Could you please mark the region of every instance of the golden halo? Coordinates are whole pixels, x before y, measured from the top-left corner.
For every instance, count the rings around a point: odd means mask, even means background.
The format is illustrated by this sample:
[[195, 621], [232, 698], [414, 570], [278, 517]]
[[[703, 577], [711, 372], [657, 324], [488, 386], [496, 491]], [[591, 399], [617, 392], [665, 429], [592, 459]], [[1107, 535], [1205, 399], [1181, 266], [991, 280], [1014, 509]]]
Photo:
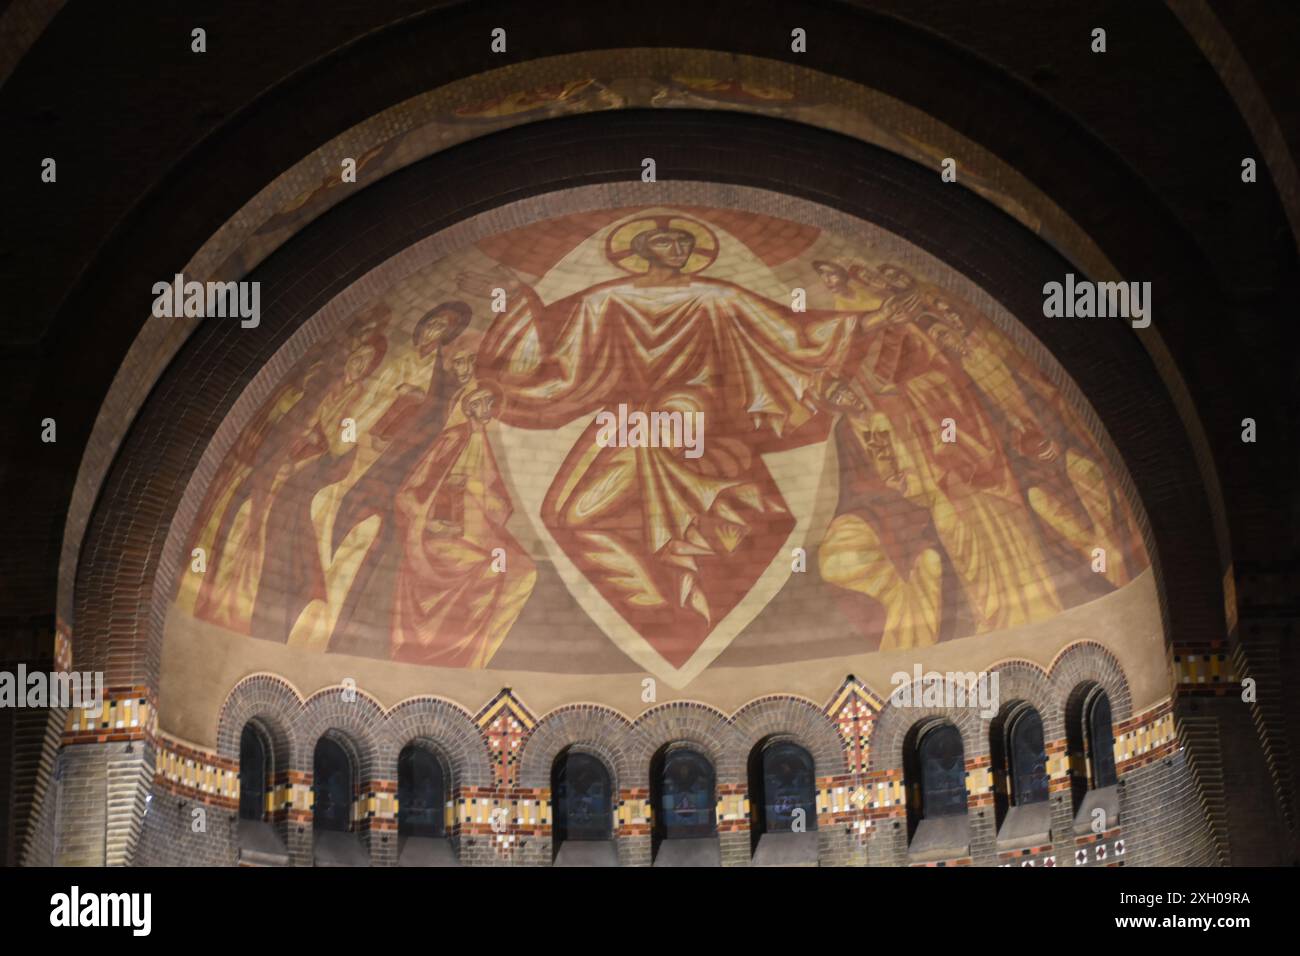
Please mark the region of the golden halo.
[[610, 262], [627, 272], [635, 274], [645, 274], [649, 268], [649, 261], [632, 250], [632, 240], [639, 234], [650, 230], [667, 229], [682, 229], [695, 236], [695, 246], [682, 271], [685, 275], [700, 272], [714, 262], [718, 256], [719, 244], [716, 235], [708, 226], [696, 219], [672, 215], [654, 215], [638, 217], [627, 221], [610, 232], [607, 236], [605, 254]]

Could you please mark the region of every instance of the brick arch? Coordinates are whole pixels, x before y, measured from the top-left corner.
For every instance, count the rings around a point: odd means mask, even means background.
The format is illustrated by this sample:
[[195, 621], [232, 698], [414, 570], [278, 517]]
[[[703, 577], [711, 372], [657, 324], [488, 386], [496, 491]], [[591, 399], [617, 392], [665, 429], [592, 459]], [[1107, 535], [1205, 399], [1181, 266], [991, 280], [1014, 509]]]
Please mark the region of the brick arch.
[[1004, 712], [1010, 702], [1023, 701], [1031, 705], [1038, 713], [1042, 720], [1045, 740], [1050, 741], [1064, 736], [1063, 713], [1063, 704], [1048, 672], [1033, 662], [1018, 659], [1005, 661], [986, 668], [990, 674], [996, 672], [999, 676], [999, 713]]
[[943, 718], [956, 726], [961, 735], [965, 760], [989, 755], [987, 722], [981, 718], [976, 708], [917, 707], [899, 706], [891, 694], [877, 719], [870, 743], [868, 763], [868, 770], [902, 770], [904, 765], [903, 750], [908, 733], [922, 721], [932, 718]]
[[391, 742], [391, 760], [380, 767], [384, 779], [398, 780], [397, 759], [408, 744], [418, 742], [432, 744], [445, 760], [451, 772], [448, 790], [458, 787], [487, 787], [492, 785], [493, 777], [487, 743], [469, 713], [454, 703], [440, 698], [420, 697], [406, 700], [392, 708], [384, 717], [386, 735]]
[[633, 723], [624, 715], [610, 708], [588, 704], [578, 704], [559, 708], [544, 715], [525, 741], [520, 759], [519, 780], [523, 787], [550, 788], [553, 765], [558, 755], [567, 747], [576, 745], [598, 757], [610, 774], [613, 792], [617, 794], [620, 789], [641, 785], [633, 782], [641, 779], [649, 771], [637, 767], [632, 747]]
[[342, 700], [342, 686], [333, 686], [316, 692], [304, 702], [300, 721], [295, 725], [296, 759], [294, 769], [307, 773], [313, 772], [312, 761], [317, 740], [331, 730], [352, 741], [358, 763], [357, 770], [361, 782], [373, 779], [384, 779], [383, 770], [391, 765], [395, 767], [396, 753], [383, 710], [374, 699], [358, 689], [355, 702]]
[[693, 701], [674, 701], [656, 706], [636, 719], [630, 740], [636, 786], [648, 786], [651, 760], [663, 747], [676, 743], [685, 743], [696, 747], [713, 763], [717, 784], [742, 784], [746, 781], [745, 751], [732, 724], [722, 712], [708, 705]]
[[1109, 696], [1114, 723], [1119, 724], [1132, 718], [1132, 703], [1128, 680], [1119, 662], [1109, 650], [1096, 642], [1086, 641], [1073, 644], [1062, 650], [1050, 667], [1049, 673], [1062, 712], [1080, 684], [1094, 683], [1101, 686]]
[[848, 773], [848, 765], [839, 731], [823, 711], [810, 701], [792, 696], [778, 695], [755, 700], [745, 705], [731, 718], [741, 744], [747, 746], [746, 757], [765, 740], [778, 736], [787, 738], [803, 747], [813, 758], [816, 776], [823, 777]]
[[294, 687], [282, 678], [272, 674], [255, 674], [243, 679], [230, 690], [218, 718], [217, 753], [221, 757], [238, 762], [242, 729], [251, 720], [255, 720], [271, 740], [273, 768], [278, 773], [295, 766], [297, 741], [293, 730], [302, 711], [303, 701]]

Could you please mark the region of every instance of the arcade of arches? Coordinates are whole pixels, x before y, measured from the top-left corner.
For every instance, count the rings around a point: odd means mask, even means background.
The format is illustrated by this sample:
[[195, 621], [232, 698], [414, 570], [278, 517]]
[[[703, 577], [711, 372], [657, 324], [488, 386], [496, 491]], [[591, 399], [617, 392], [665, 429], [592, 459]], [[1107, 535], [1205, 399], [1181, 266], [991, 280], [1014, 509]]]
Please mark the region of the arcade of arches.
[[[1236, 440], [1243, 416], [1286, 434], [1282, 384], [1287, 340], [1258, 316], [1295, 289], [1296, 164], [1267, 107], [1274, 53], [1257, 35], [1239, 37], [1260, 73], [1247, 89], [1223, 63], [1230, 27], [1194, 3], [1116, 15], [1163, 46], [1225, 130], [1217, 158], [1259, 155], [1260, 181], [1232, 204], [1233, 234], [1250, 247], [1225, 251], [1217, 222], [1179, 197], [1206, 186], [1214, 163], [1182, 151], [1166, 194], [1130, 125], [1094, 123], [1120, 90], [1077, 102], [1051, 77], [1101, 66], [1067, 58], [1026, 84], [1024, 63], [912, 12], [794, 4], [820, 35], [872, 33], [881, 65], [843, 51], [809, 62], [705, 18], [688, 38], [664, 21], [639, 41], [576, 0], [563, 13], [583, 25], [577, 47], [533, 13], [510, 29], [530, 42], [490, 66], [457, 53], [396, 79], [381, 68], [403, 44], [436, 35], [451, 12], [421, 5], [364, 29], [348, 54], [298, 51], [312, 69], [229, 90], [231, 116], [182, 164], [141, 168], [152, 187], [93, 251], [66, 300], [28, 302], [51, 343], [86, 303], [116, 322], [91, 342], [113, 367], [59, 352], [42, 375], [84, 387], [21, 404], [56, 409], [58, 450], [20, 446], [25, 461], [67, 454], [23, 526], [46, 565], [13, 576], [14, 659], [106, 674], [107, 704], [13, 718], [6, 759], [38, 767], [8, 796], [5, 852], [12, 863], [302, 866], [1189, 865], [1290, 862], [1296, 851], [1288, 741], [1298, 717], [1280, 690], [1296, 593], [1252, 606], [1246, 592], [1294, 577], [1294, 496], [1240, 488], [1242, 469], [1262, 477], [1273, 454]], [[1065, 278], [1153, 282], [1153, 324], [1045, 316], [1042, 287]], [[153, 282], [176, 275], [200, 282], [258, 282], [259, 320], [151, 316]], [[888, 67], [899, 55], [986, 95], [1001, 124], [977, 122]], [[1210, 367], [1191, 327], [1209, 313], [1230, 326]], [[64, 10], [28, 55], [74, 54]], [[1080, 168], [1116, 190], [1098, 212], [1077, 182]], [[1044, 123], [1033, 158], [1008, 116]], [[29, 96], [20, 59], [0, 99]], [[193, 207], [185, 225], [165, 224], [178, 196]], [[262, 166], [234, 160], [263, 141]], [[955, 155], [955, 184], [938, 172]]]

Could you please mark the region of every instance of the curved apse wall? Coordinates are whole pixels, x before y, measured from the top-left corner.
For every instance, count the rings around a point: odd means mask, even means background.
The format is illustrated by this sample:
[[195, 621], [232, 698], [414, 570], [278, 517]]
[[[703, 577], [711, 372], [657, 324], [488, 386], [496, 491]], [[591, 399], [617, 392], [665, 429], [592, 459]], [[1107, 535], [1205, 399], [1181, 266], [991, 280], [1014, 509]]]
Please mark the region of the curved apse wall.
[[[885, 694], [895, 670], [979, 669], [1012, 657], [1047, 665], [1072, 641], [1097, 640], [1117, 655], [1141, 707], [1167, 696], [1159, 612], [1133, 502], [1091, 412], [1036, 340], [971, 282], [894, 236], [820, 207], [753, 190], [678, 184], [681, 202], [647, 208], [593, 187], [528, 201], [530, 224], [508, 228], [484, 223], [458, 243], [420, 243], [376, 270], [296, 334], [230, 413], [197, 473], [168, 545], [203, 550], [207, 567], [177, 580], [166, 628], [160, 716], [163, 730], [208, 744], [212, 715], [239, 678], [264, 669], [287, 677], [305, 694], [350, 677], [387, 706], [430, 691], [474, 709], [505, 685], [539, 711], [583, 699], [635, 714], [644, 708], [645, 678], [656, 680], [658, 700], [686, 697], [731, 709], [770, 692], [826, 699], [850, 672]], [[619, 421], [620, 406], [634, 445], [636, 412], [675, 412], [680, 447], [606, 447], [603, 411]]]

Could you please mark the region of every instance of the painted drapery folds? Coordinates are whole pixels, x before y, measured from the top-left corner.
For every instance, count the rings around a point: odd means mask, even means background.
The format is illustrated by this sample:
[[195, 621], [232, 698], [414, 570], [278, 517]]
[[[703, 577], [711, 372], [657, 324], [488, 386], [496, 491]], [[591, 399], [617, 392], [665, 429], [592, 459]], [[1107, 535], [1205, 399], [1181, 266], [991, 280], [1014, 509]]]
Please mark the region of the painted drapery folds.
[[[182, 575], [179, 610], [228, 631], [296, 647], [446, 667], [488, 668], [545, 607], [579, 615], [637, 667], [683, 686], [719, 656], [803, 575], [819, 591], [818, 608], [840, 617], [858, 652], [919, 647], [1038, 622], [1124, 585], [1148, 564], [1134, 520], [1098, 443], [1050, 378], [975, 306], [861, 244], [808, 226], [732, 210], [660, 207], [575, 213], [495, 236], [405, 277], [307, 350], [242, 429], [209, 484], [189, 541], [208, 556], [204, 572]], [[682, 443], [682, 423], [698, 425], [698, 448]], [[626, 424], [614, 434], [601, 423], [620, 412]]]

